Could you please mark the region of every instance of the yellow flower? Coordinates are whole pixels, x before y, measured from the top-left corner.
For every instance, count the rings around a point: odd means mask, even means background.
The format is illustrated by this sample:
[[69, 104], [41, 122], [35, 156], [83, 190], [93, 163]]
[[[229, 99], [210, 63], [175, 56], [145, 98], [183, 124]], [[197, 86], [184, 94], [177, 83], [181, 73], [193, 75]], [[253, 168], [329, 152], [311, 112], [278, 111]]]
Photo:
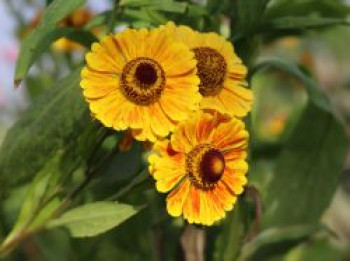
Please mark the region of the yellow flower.
[[244, 123], [236, 118], [200, 112], [196, 112], [191, 118], [179, 124], [170, 140], [157, 141], [154, 146], [154, 153], [149, 156], [149, 171], [156, 181], [157, 190], [164, 193], [171, 191], [167, 198], [167, 209], [170, 215], [177, 217], [182, 215], [190, 223], [196, 223], [210, 225], [225, 216], [225, 212], [232, 209], [238, 195], [242, 193], [247, 180], [245, 176], [248, 168], [246, 161], [246, 151], [248, 134], [244, 127]]
[[195, 54], [197, 61], [197, 73], [201, 81], [199, 88], [200, 92], [203, 96], [200, 106], [203, 109], [215, 110], [221, 113], [239, 117], [245, 116], [251, 109], [253, 97], [251, 90], [245, 88], [247, 84], [245, 80], [247, 72], [247, 70], [235, 53], [232, 44], [227, 41], [222, 37], [214, 33], [199, 33], [186, 26], [177, 26], [172, 22], [160, 27], [172, 34], [174, 39], [187, 45]]
[[187, 118], [190, 112], [198, 109], [201, 96], [198, 91], [199, 79], [196, 74], [196, 61], [193, 53], [185, 45], [173, 42], [166, 32], [158, 29], [150, 30], [143, 29], [139, 30], [128, 29], [121, 33], [105, 37], [100, 43], [93, 44], [91, 52], [86, 55], [87, 65], [82, 71], [82, 78], [81, 85], [83, 89], [83, 93], [95, 117], [108, 127], [112, 127], [117, 130], [132, 129], [134, 137], [139, 140], [148, 140], [153, 142], [158, 138], [167, 136], [173, 130], [178, 122]]

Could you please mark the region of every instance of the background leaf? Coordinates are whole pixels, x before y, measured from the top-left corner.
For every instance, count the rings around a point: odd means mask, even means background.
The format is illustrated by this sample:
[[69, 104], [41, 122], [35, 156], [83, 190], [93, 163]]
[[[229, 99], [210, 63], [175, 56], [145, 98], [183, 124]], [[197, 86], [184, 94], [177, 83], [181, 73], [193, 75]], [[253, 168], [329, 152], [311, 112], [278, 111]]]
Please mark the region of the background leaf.
[[239, 257], [238, 261], [252, 260], [256, 261], [261, 260], [271, 260], [271, 257], [281, 254], [290, 248], [296, 245], [306, 238], [310, 237], [310, 235], [318, 231], [320, 227], [318, 226], [307, 226], [295, 226], [279, 228], [274, 228], [268, 229], [259, 234], [256, 238], [249, 243], [245, 244]]
[[88, 237], [95, 236], [106, 231], [111, 229], [117, 226], [124, 221], [129, 218], [136, 214], [140, 209], [129, 205], [119, 203], [111, 202], [96, 202], [87, 204], [76, 208], [64, 213], [61, 217], [57, 219], [52, 221], [48, 226], [52, 228], [59, 226], [64, 226], [68, 228], [70, 232], [73, 237]]
[[255, 0], [253, 1], [239, 0], [236, 1], [231, 1], [231, 5], [228, 10], [230, 16], [232, 17], [231, 22], [231, 40], [234, 42], [235, 48], [240, 58], [242, 58], [245, 64], [248, 65], [251, 63], [252, 59], [256, 54], [258, 42], [258, 38], [254, 35], [254, 31], [262, 21], [264, 16], [265, 11], [270, 0]]
[[[36, 99], [31, 107], [8, 132], [0, 150], [0, 174], [1, 194], [16, 185], [18, 185], [33, 178], [36, 173], [60, 150], [75, 156], [63, 157], [72, 161], [67, 166], [66, 172], [75, 167], [79, 158], [75, 153], [79, 142], [79, 138], [87, 128], [91, 122], [86, 104], [82, 97], [81, 91], [79, 86], [80, 74], [80, 67], [75, 72], [60, 82], [54, 87], [48, 89]], [[66, 167], [61, 164], [61, 168]]]
[[43, 13], [42, 18], [38, 27], [25, 38], [21, 45], [19, 56], [17, 62], [15, 73], [15, 82], [17, 86], [21, 81], [27, 74], [30, 67], [38, 57], [38, 55], [43, 51], [42, 46], [48, 46], [47, 37], [53, 39], [49, 35], [51, 31], [55, 28], [56, 24], [64, 18], [73, 11], [85, 3], [85, 0], [76, 0], [72, 1], [60, 0], [54, 0], [48, 6]]
[[296, 16], [308, 16], [306, 15], [324, 17], [342, 18], [346, 17], [350, 10], [349, 6], [345, 2], [341, 0], [295, 0], [291, 1], [287, 0], [277, 0], [272, 2], [268, 9], [266, 13], [266, 19], [270, 20], [277, 17]]
[[216, 246], [214, 260], [227, 261], [236, 260], [237, 256], [240, 251], [243, 244], [246, 233], [248, 229], [248, 211], [246, 203], [247, 203], [243, 198], [239, 198], [234, 208], [234, 210], [229, 213], [226, 218], [223, 222], [220, 234], [219, 235], [216, 240]]
[[265, 41], [269, 41], [274, 40], [283, 36], [292, 35], [298, 35], [309, 32], [311, 30], [323, 30], [327, 28], [334, 28], [334, 26], [338, 26], [343, 25], [349, 26], [350, 24], [348, 20], [341, 18], [319, 17], [308, 17], [286, 16], [273, 19], [262, 24], [256, 33], [262, 33]]
[[347, 139], [343, 127], [332, 112], [327, 98], [312, 80], [301, 70], [297, 67], [278, 60], [271, 60], [260, 64], [257, 68], [272, 68], [283, 71], [298, 78], [304, 83], [309, 97], [307, 105], [295, 127], [286, 141], [277, 162], [272, 181], [268, 186], [263, 220], [263, 224], [264, 228], [276, 226], [318, 223], [321, 216], [324, 211], [329, 204], [335, 191], [343, 165], [346, 153]]

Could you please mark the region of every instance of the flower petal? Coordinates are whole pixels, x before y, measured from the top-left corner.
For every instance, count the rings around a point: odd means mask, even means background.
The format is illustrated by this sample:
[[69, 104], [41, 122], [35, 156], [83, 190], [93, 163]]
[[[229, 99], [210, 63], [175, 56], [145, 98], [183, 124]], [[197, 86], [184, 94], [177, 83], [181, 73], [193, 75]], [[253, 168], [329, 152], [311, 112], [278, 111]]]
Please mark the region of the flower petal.
[[187, 179], [182, 183], [167, 196], [167, 210], [170, 215], [176, 217], [180, 216], [183, 212], [183, 208], [184, 204], [188, 197], [190, 185], [190, 181]]

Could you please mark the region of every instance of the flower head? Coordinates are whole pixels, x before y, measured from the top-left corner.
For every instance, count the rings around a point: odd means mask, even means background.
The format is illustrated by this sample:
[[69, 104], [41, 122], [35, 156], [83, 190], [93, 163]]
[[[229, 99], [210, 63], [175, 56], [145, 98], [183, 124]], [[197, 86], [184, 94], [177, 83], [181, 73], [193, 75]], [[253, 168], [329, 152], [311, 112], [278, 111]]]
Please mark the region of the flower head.
[[164, 193], [171, 191], [167, 198], [167, 210], [173, 216], [183, 216], [190, 223], [198, 223], [206, 225], [210, 225], [225, 216], [225, 212], [232, 209], [238, 195], [243, 192], [243, 187], [247, 181], [245, 176], [248, 167], [246, 161], [246, 150], [248, 135], [243, 122], [237, 119], [216, 114], [197, 112], [194, 116], [178, 125], [175, 130], [170, 140], [159, 141], [154, 144], [154, 153], [149, 158], [149, 170], [156, 181], [157, 190]]
[[174, 43], [167, 33], [160, 29], [149, 30], [143, 29], [139, 30], [127, 29], [123, 32], [115, 35], [107, 36], [98, 43], [93, 44], [91, 52], [86, 55], [87, 65], [82, 71], [82, 79], [81, 83], [84, 95], [95, 117], [108, 127], [112, 127], [117, 130], [132, 129], [133, 134], [136, 139], [154, 141], [158, 138], [167, 136], [179, 121], [185, 120], [192, 111], [198, 109], [201, 96], [198, 91], [199, 79], [196, 74], [196, 61], [193, 53], [184, 45], [180, 43]]
[[221, 36], [215, 33], [199, 33], [186, 26], [175, 26], [174, 23], [170, 22], [161, 28], [171, 33], [174, 39], [187, 45], [195, 54], [197, 62], [197, 73], [200, 79], [199, 90], [203, 97], [200, 105], [201, 109], [215, 110], [221, 113], [239, 117], [245, 116], [251, 109], [253, 97], [251, 90], [245, 88], [246, 84], [245, 77], [246, 79], [247, 70], [240, 59], [235, 53], [232, 44], [227, 41]]

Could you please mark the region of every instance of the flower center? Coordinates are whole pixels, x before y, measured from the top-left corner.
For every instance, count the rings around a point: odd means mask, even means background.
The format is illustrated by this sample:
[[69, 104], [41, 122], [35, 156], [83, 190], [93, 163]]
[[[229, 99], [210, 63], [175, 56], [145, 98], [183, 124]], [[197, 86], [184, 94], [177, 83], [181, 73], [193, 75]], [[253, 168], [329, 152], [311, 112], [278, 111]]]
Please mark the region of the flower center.
[[197, 61], [197, 74], [200, 79], [199, 89], [200, 93], [204, 96], [214, 96], [218, 94], [222, 89], [227, 69], [227, 64], [224, 58], [220, 53], [213, 49], [208, 47], [199, 47], [193, 49], [194, 54]]
[[124, 96], [130, 101], [138, 105], [147, 106], [152, 104], [159, 100], [165, 84], [165, 74], [161, 66], [155, 61], [149, 58], [145, 57], [140, 57], [135, 59], [128, 62], [124, 67], [121, 76], [120, 82], [121, 86], [121, 90]]
[[140, 63], [137, 67], [136, 69], [135, 76], [141, 86], [145, 86], [146, 88], [152, 85], [156, 82], [157, 78], [157, 72], [155, 68], [151, 64], [147, 63]]
[[212, 147], [208, 144], [200, 144], [187, 154], [186, 161], [186, 169], [189, 176], [193, 184], [198, 187], [204, 189], [208, 189], [214, 186], [221, 178], [223, 174], [225, 167], [225, 160], [223, 154], [218, 150]]

